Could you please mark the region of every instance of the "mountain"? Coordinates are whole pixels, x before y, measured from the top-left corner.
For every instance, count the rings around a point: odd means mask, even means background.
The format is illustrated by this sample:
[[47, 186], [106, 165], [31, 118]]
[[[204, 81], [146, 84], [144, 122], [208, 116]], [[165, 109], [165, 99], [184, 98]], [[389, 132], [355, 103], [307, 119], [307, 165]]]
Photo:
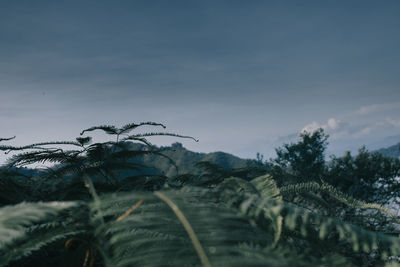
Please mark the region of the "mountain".
[[394, 145], [395, 144], [400, 143], [400, 135], [395, 135], [391, 136], [388, 136], [370, 143], [368, 144], [366, 144], [369, 149], [374, 150], [379, 150], [382, 148], [387, 148]]
[[[190, 151], [183, 147], [181, 143], [175, 143], [170, 146], [160, 147], [155, 146], [155, 151], [161, 152], [165, 157], [154, 154], [143, 155], [134, 157], [131, 161], [148, 167], [150, 168], [141, 168], [138, 170], [121, 171], [123, 177], [139, 175], [148, 175], [163, 174], [170, 177], [177, 174], [177, 170], [171, 162], [171, 160], [174, 162], [178, 169], [179, 174], [190, 174], [199, 175], [205, 173], [200, 167], [196, 166], [197, 163], [207, 161], [228, 169], [233, 168], [242, 168], [247, 166], [248, 160], [240, 158], [231, 154], [223, 152], [202, 153]], [[14, 168], [11, 170], [15, 171], [23, 176], [31, 177], [37, 175], [40, 170], [28, 168]], [[149, 146], [139, 143], [132, 143], [129, 144], [129, 150], [143, 151], [150, 150]], [[4, 167], [0, 166], [0, 172]], [[62, 165], [56, 166], [54, 167], [57, 168]]]
[[[222, 152], [202, 153], [190, 151], [183, 147], [181, 143], [175, 143], [170, 146], [159, 148], [161, 153], [173, 160], [178, 168], [179, 174], [201, 174], [202, 170], [196, 166], [196, 163], [203, 161], [208, 161], [219, 165], [225, 168], [239, 168], [246, 167], [247, 160], [235, 156], [228, 153]], [[176, 169], [167, 158], [156, 155], [144, 155], [146, 156], [141, 156], [135, 159], [135, 162], [141, 163], [150, 167], [155, 167], [167, 176], [171, 176], [176, 174]], [[149, 149], [144, 145], [136, 143], [131, 143], [131, 149], [140, 150], [144, 150]]]
[[398, 158], [400, 157], [400, 143], [397, 144], [386, 148], [382, 148], [376, 151], [387, 157]]
[[[190, 151], [183, 147], [181, 143], [175, 143], [170, 146], [162, 147], [156, 147], [156, 149], [169, 158], [156, 155], [146, 155], [135, 158], [135, 162], [157, 169], [167, 176], [172, 176], [178, 173], [175, 168], [168, 158], [172, 159], [178, 168], [179, 174], [186, 174], [188, 173], [198, 175], [203, 173], [202, 169], [196, 166], [196, 163], [207, 161], [217, 164], [225, 168], [241, 168], [246, 167], [249, 160], [240, 158], [231, 154], [223, 152], [202, 153]], [[375, 151], [383, 154], [384, 156], [396, 158], [400, 156], [400, 142], [399, 144], [381, 149]], [[137, 150], [147, 150], [148, 146], [138, 143], [131, 143], [130, 149]], [[145, 171], [145, 173], [154, 174], [151, 170]]]

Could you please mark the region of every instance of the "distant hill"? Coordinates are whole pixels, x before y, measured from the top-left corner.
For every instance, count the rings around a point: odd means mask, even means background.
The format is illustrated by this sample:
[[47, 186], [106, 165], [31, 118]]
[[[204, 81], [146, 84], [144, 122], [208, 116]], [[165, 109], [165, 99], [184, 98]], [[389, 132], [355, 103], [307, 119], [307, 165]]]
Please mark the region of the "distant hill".
[[[202, 153], [190, 151], [183, 147], [181, 143], [175, 143], [170, 146], [162, 147], [155, 147], [155, 150], [160, 152], [168, 158], [157, 155], [148, 155], [133, 157], [132, 162], [138, 163], [149, 167], [151, 168], [142, 168], [136, 171], [131, 170], [122, 172], [124, 176], [132, 176], [142, 174], [148, 175], [155, 174], [163, 174], [167, 176], [173, 176], [177, 174], [176, 169], [169, 159], [173, 160], [178, 168], [179, 174], [190, 174], [199, 175], [203, 173], [202, 169], [196, 166], [196, 163], [207, 161], [221, 166], [224, 168], [242, 168], [247, 166], [248, 160], [237, 157], [228, 153], [222, 152]], [[32, 176], [37, 175], [38, 170], [27, 168], [12, 168], [24, 176]], [[134, 150], [149, 150], [149, 146], [139, 143], [130, 143], [129, 149]], [[2, 170], [4, 166], [0, 166], [0, 170]]]
[[400, 157], [400, 143], [397, 144], [386, 148], [383, 148], [376, 151], [387, 157], [398, 158]]
[[[200, 174], [202, 170], [194, 165], [202, 161], [208, 161], [219, 165], [225, 168], [239, 168], [246, 167], [247, 160], [235, 156], [228, 153], [222, 152], [202, 153], [190, 151], [183, 147], [181, 143], [175, 143], [170, 146], [164, 147], [159, 147], [162, 153], [173, 160], [176, 164], [178, 166], [179, 174], [184, 174], [188, 173], [193, 174]], [[163, 172], [166, 176], [171, 176], [176, 174], [176, 170], [169, 160], [163, 157], [155, 155], [147, 155], [137, 158], [135, 161], [145, 165], [155, 167]], [[147, 146], [136, 143], [132, 143], [130, 148], [136, 150], [147, 149]]]

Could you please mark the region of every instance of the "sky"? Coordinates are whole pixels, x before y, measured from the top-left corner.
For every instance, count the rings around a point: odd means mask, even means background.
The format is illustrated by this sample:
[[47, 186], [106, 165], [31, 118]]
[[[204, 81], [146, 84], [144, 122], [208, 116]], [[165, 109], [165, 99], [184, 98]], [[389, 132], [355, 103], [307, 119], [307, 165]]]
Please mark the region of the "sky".
[[[1, 143], [16, 145], [53, 140], [73, 140], [81, 130], [96, 125], [109, 124], [119, 126], [132, 122], [153, 121], [167, 125], [166, 131], [195, 137], [199, 142], [169, 137], [154, 137], [150, 141], [160, 146], [180, 142], [188, 149], [200, 152], [224, 151], [245, 158], [255, 158], [257, 151], [268, 157], [274, 156], [274, 148], [286, 142], [295, 142], [300, 132], [305, 130], [312, 131], [322, 126], [330, 136], [328, 153], [342, 154], [346, 150], [354, 151], [363, 144], [373, 150], [400, 142], [400, 1], [380, 1], [356, 0], [340, 1], [196, 1], [192, 0], [150, 1], [49, 1], [0, 1], [0, 137], [17, 136], [14, 140]], [[143, 127], [141, 132], [161, 130], [157, 128]], [[106, 140], [106, 135], [96, 134], [97, 140]]]

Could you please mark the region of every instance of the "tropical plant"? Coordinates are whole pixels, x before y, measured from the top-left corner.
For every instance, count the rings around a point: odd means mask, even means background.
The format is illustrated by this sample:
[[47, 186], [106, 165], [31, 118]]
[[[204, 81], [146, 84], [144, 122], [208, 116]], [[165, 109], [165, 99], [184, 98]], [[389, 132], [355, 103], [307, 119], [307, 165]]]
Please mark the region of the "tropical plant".
[[[74, 142], [47, 142], [22, 147], [0, 146], [5, 151], [26, 151], [11, 157], [8, 166], [17, 166], [38, 162], [55, 162], [59, 164], [42, 173], [44, 177], [31, 177], [30, 184], [32, 191], [46, 186], [47, 196], [53, 195], [54, 201], [48, 202], [34, 201], [44, 197], [33, 193], [29, 202], [11, 203], [0, 208], [0, 266], [204, 266], [370, 266], [396, 263], [395, 259], [400, 255], [400, 241], [398, 237], [364, 229], [360, 226], [344, 222], [338, 217], [328, 217], [318, 205], [318, 194], [324, 194], [353, 209], [362, 210], [376, 210], [381, 216], [392, 218], [391, 224], [397, 224], [398, 218], [384, 207], [355, 200], [325, 183], [307, 183], [278, 187], [273, 177], [269, 175], [253, 176], [256, 172], [225, 170], [204, 162], [203, 167], [208, 169], [208, 178], [215, 176], [214, 182], [196, 183], [202, 177], [188, 176], [185, 182], [175, 184], [176, 179], [165, 178], [160, 187], [145, 187], [137, 185], [148, 180], [141, 180], [125, 190], [120, 190], [121, 180], [127, 180], [121, 169], [139, 168], [131, 158], [142, 153], [158, 153], [145, 138], [156, 134], [140, 134], [121, 138], [124, 133], [124, 127], [97, 126], [89, 128], [81, 133], [100, 129], [117, 137], [116, 141], [89, 145], [88, 139]], [[284, 197], [291, 194], [300, 194], [307, 191], [316, 195], [314, 209], [288, 202]], [[72, 180], [82, 182], [89, 194], [77, 191], [73, 200], [65, 201], [65, 197], [60, 191], [72, 185]], [[129, 140], [139, 141], [148, 145], [149, 150], [137, 151], [129, 150]], [[53, 146], [71, 145], [80, 149], [66, 150]], [[60, 184], [60, 180], [70, 180], [64, 184]], [[168, 133], [172, 136], [192, 138]], [[40, 186], [35, 186], [36, 181], [41, 181]], [[235, 173], [244, 177], [233, 177]]]

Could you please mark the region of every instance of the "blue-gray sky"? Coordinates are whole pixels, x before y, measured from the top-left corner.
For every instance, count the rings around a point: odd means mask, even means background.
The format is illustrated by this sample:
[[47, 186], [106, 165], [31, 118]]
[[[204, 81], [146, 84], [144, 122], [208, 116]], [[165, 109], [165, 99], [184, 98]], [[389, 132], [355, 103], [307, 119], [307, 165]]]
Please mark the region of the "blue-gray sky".
[[275, 147], [297, 135], [302, 130], [324, 127], [330, 135], [330, 152], [340, 153], [367, 143], [372, 149], [400, 141], [400, 1], [217, 1], [160, 1], [18, 1], [0, 2], [0, 105], [1, 137], [18, 136], [11, 144], [21, 144], [45, 140], [74, 139], [83, 128], [100, 124], [122, 125], [129, 122], [152, 121], [165, 123], [168, 130], [200, 139], [199, 143], [171, 138], [152, 138], [154, 144], [165, 145], [179, 140], [189, 149], [202, 152], [223, 151], [243, 157], [254, 158], [257, 151], [271, 157]]

